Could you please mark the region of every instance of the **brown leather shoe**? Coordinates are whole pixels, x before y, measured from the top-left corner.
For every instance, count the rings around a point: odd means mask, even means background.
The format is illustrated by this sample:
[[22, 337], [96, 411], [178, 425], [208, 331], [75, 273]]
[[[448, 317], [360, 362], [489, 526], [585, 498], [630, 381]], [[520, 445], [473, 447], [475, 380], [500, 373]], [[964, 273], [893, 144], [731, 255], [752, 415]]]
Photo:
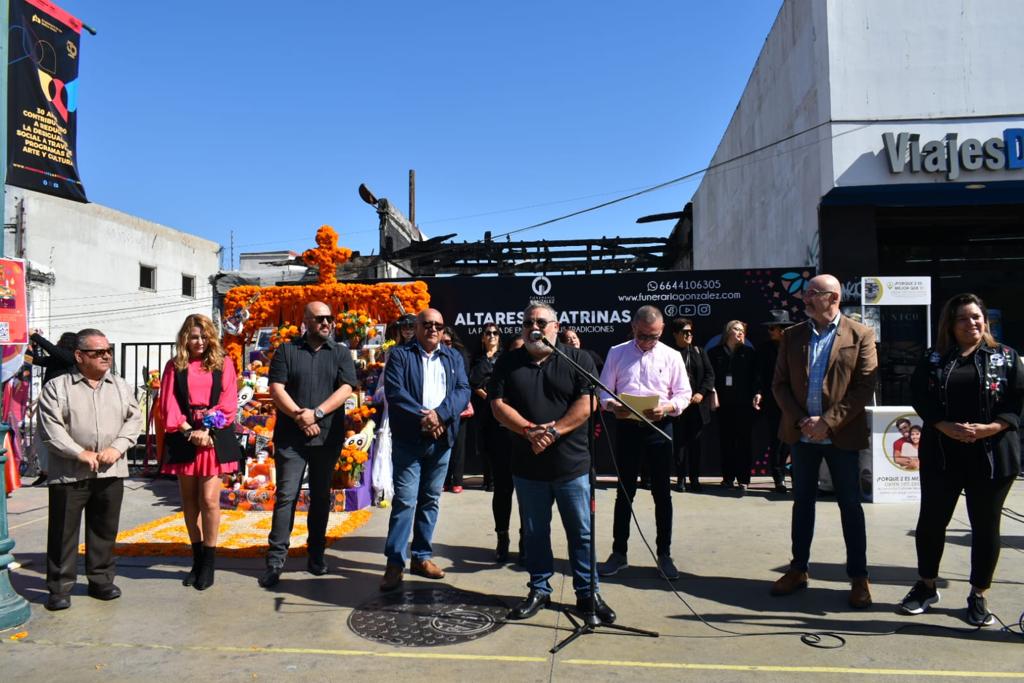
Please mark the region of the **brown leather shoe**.
[[867, 608], [872, 605], [872, 601], [868, 579], [865, 577], [853, 579], [851, 583], [851, 588], [848, 601], [850, 606], [854, 608], [861, 609]]
[[404, 570], [402, 566], [391, 564], [387, 564], [385, 573], [380, 583], [380, 591], [389, 591], [395, 589], [402, 583]]
[[808, 576], [807, 572], [801, 572], [796, 570], [790, 569], [774, 582], [771, 589], [771, 595], [776, 596], [786, 596], [808, 586]]
[[434, 563], [430, 559], [420, 560], [413, 559], [411, 563], [411, 573], [420, 576], [431, 579], [441, 579], [445, 576], [444, 572]]

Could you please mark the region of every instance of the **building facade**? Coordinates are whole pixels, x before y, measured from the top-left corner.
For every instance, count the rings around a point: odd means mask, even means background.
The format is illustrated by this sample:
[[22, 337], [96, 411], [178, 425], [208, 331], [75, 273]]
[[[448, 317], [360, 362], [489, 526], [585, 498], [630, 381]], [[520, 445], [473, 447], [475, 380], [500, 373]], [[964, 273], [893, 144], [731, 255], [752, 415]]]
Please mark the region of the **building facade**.
[[6, 216], [8, 224], [4, 254], [27, 259], [30, 272], [29, 286], [30, 328], [39, 328], [53, 341], [64, 332], [90, 327], [102, 329], [114, 344], [173, 341], [185, 315], [195, 312], [211, 314], [213, 297], [210, 278], [218, 272], [221, 252], [220, 244], [95, 204], [83, 204], [8, 186]]
[[1024, 342], [1024, 282], [1015, 274], [1024, 257], [1024, 91], [1016, 75], [1024, 61], [1024, 15], [1018, 0], [904, 0], [785, 0], [724, 135], [694, 199], [694, 269], [763, 267], [802, 263], [839, 275], [847, 301], [859, 303], [859, 280], [864, 275], [931, 275], [934, 307], [954, 293], [976, 291], [1000, 314], [1003, 335], [1012, 343]]

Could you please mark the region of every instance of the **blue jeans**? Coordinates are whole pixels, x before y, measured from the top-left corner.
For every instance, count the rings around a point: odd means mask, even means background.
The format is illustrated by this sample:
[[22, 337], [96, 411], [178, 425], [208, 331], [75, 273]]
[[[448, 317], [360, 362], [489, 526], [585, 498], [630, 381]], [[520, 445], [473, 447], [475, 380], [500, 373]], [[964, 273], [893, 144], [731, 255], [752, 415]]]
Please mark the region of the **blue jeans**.
[[394, 438], [392, 448], [394, 494], [385, 549], [387, 563], [404, 567], [408, 558], [408, 539], [412, 532], [411, 557], [421, 561], [433, 556], [431, 542], [439, 510], [439, 501], [450, 455], [450, 449], [446, 442], [407, 441]]
[[550, 579], [555, 571], [550, 539], [551, 510], [553, 501], [557, 505], [569, 546], [569, 558], [573, 576], [573, 586], [577, 597], [589, 597], [591, 576], [590, 561], [592, 538], [589, 515], [590, 493], [589, 475], [583, 475], [575, 479], [563, 482], [537, 481], [514, 476], [514, 483], [525, 532], [526, 567], [530, 575], [528, 589], [551, 595]]
[[866, 534], [864, 514], [861, 504], [859, 478], [859, 455], [857, 451], [843, 450], [831, 445], [798, 442], [792, 446], [793, 507], [791, 532], [792, 542], [792, 554], [791, 569], [803, 572], [807, 571], [814, 529], [818, 476], [822, 459], [826, 461], [830, 471], [841, 516], [842, 529], [847, 551], [846, 571], [850, 578], [863, 578], [868, 576], [866, 553]]

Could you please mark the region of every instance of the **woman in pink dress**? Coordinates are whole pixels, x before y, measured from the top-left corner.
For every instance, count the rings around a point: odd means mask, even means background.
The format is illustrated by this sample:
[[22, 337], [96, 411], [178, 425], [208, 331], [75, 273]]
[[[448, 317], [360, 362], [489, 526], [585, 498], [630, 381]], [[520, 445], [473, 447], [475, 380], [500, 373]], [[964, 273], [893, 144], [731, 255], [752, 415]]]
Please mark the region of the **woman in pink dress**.
[[238, 470], [238, 461], [222, 453], [220, 460], [214, 446], [212, 425], [231, 428], [237, 412], [237, 378], [231, 360], [225, 355], [212, 322], [206, 315], [192, 314], [187, 317], [178, 334], [176, 355], [167, 364], [162, 375], [159, 403], [165, 417], [165, 462], [161, 472], [178, 476], [185, 525], [192, 545], [193, 567], [182, 584], [204, 590], [213, 584], [220, 511], [221, 476]]

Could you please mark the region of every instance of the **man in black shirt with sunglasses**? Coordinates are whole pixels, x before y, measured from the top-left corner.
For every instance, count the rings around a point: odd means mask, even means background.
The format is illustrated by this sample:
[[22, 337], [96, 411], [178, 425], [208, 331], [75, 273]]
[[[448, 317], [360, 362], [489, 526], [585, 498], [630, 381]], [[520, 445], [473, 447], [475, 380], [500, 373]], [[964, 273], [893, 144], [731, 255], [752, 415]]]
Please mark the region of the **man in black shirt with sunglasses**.
[[342, 407], [356, 386], [355, 370], [349, 349], [333, 340], [335, 322], [330, 307], [323, 302], [310, 302], [305, 308], [303, 320], [306, 329], [304, 335], [279, 347], [272, 360], [269, 372], [270, 392], [277, 410], [274, 435], [277, 490], [266, 560], [267, 567], [258, 584], [268, 589], [277, 583], [284, 568], [298, 497], [305, 468], [309, 467], [308, 555], [307, 570], [318, 577], [328, 572], [324, 557], [326, 528], [331, 505], [330, 483], [345, 433], [344, 414], [334, 414]]

